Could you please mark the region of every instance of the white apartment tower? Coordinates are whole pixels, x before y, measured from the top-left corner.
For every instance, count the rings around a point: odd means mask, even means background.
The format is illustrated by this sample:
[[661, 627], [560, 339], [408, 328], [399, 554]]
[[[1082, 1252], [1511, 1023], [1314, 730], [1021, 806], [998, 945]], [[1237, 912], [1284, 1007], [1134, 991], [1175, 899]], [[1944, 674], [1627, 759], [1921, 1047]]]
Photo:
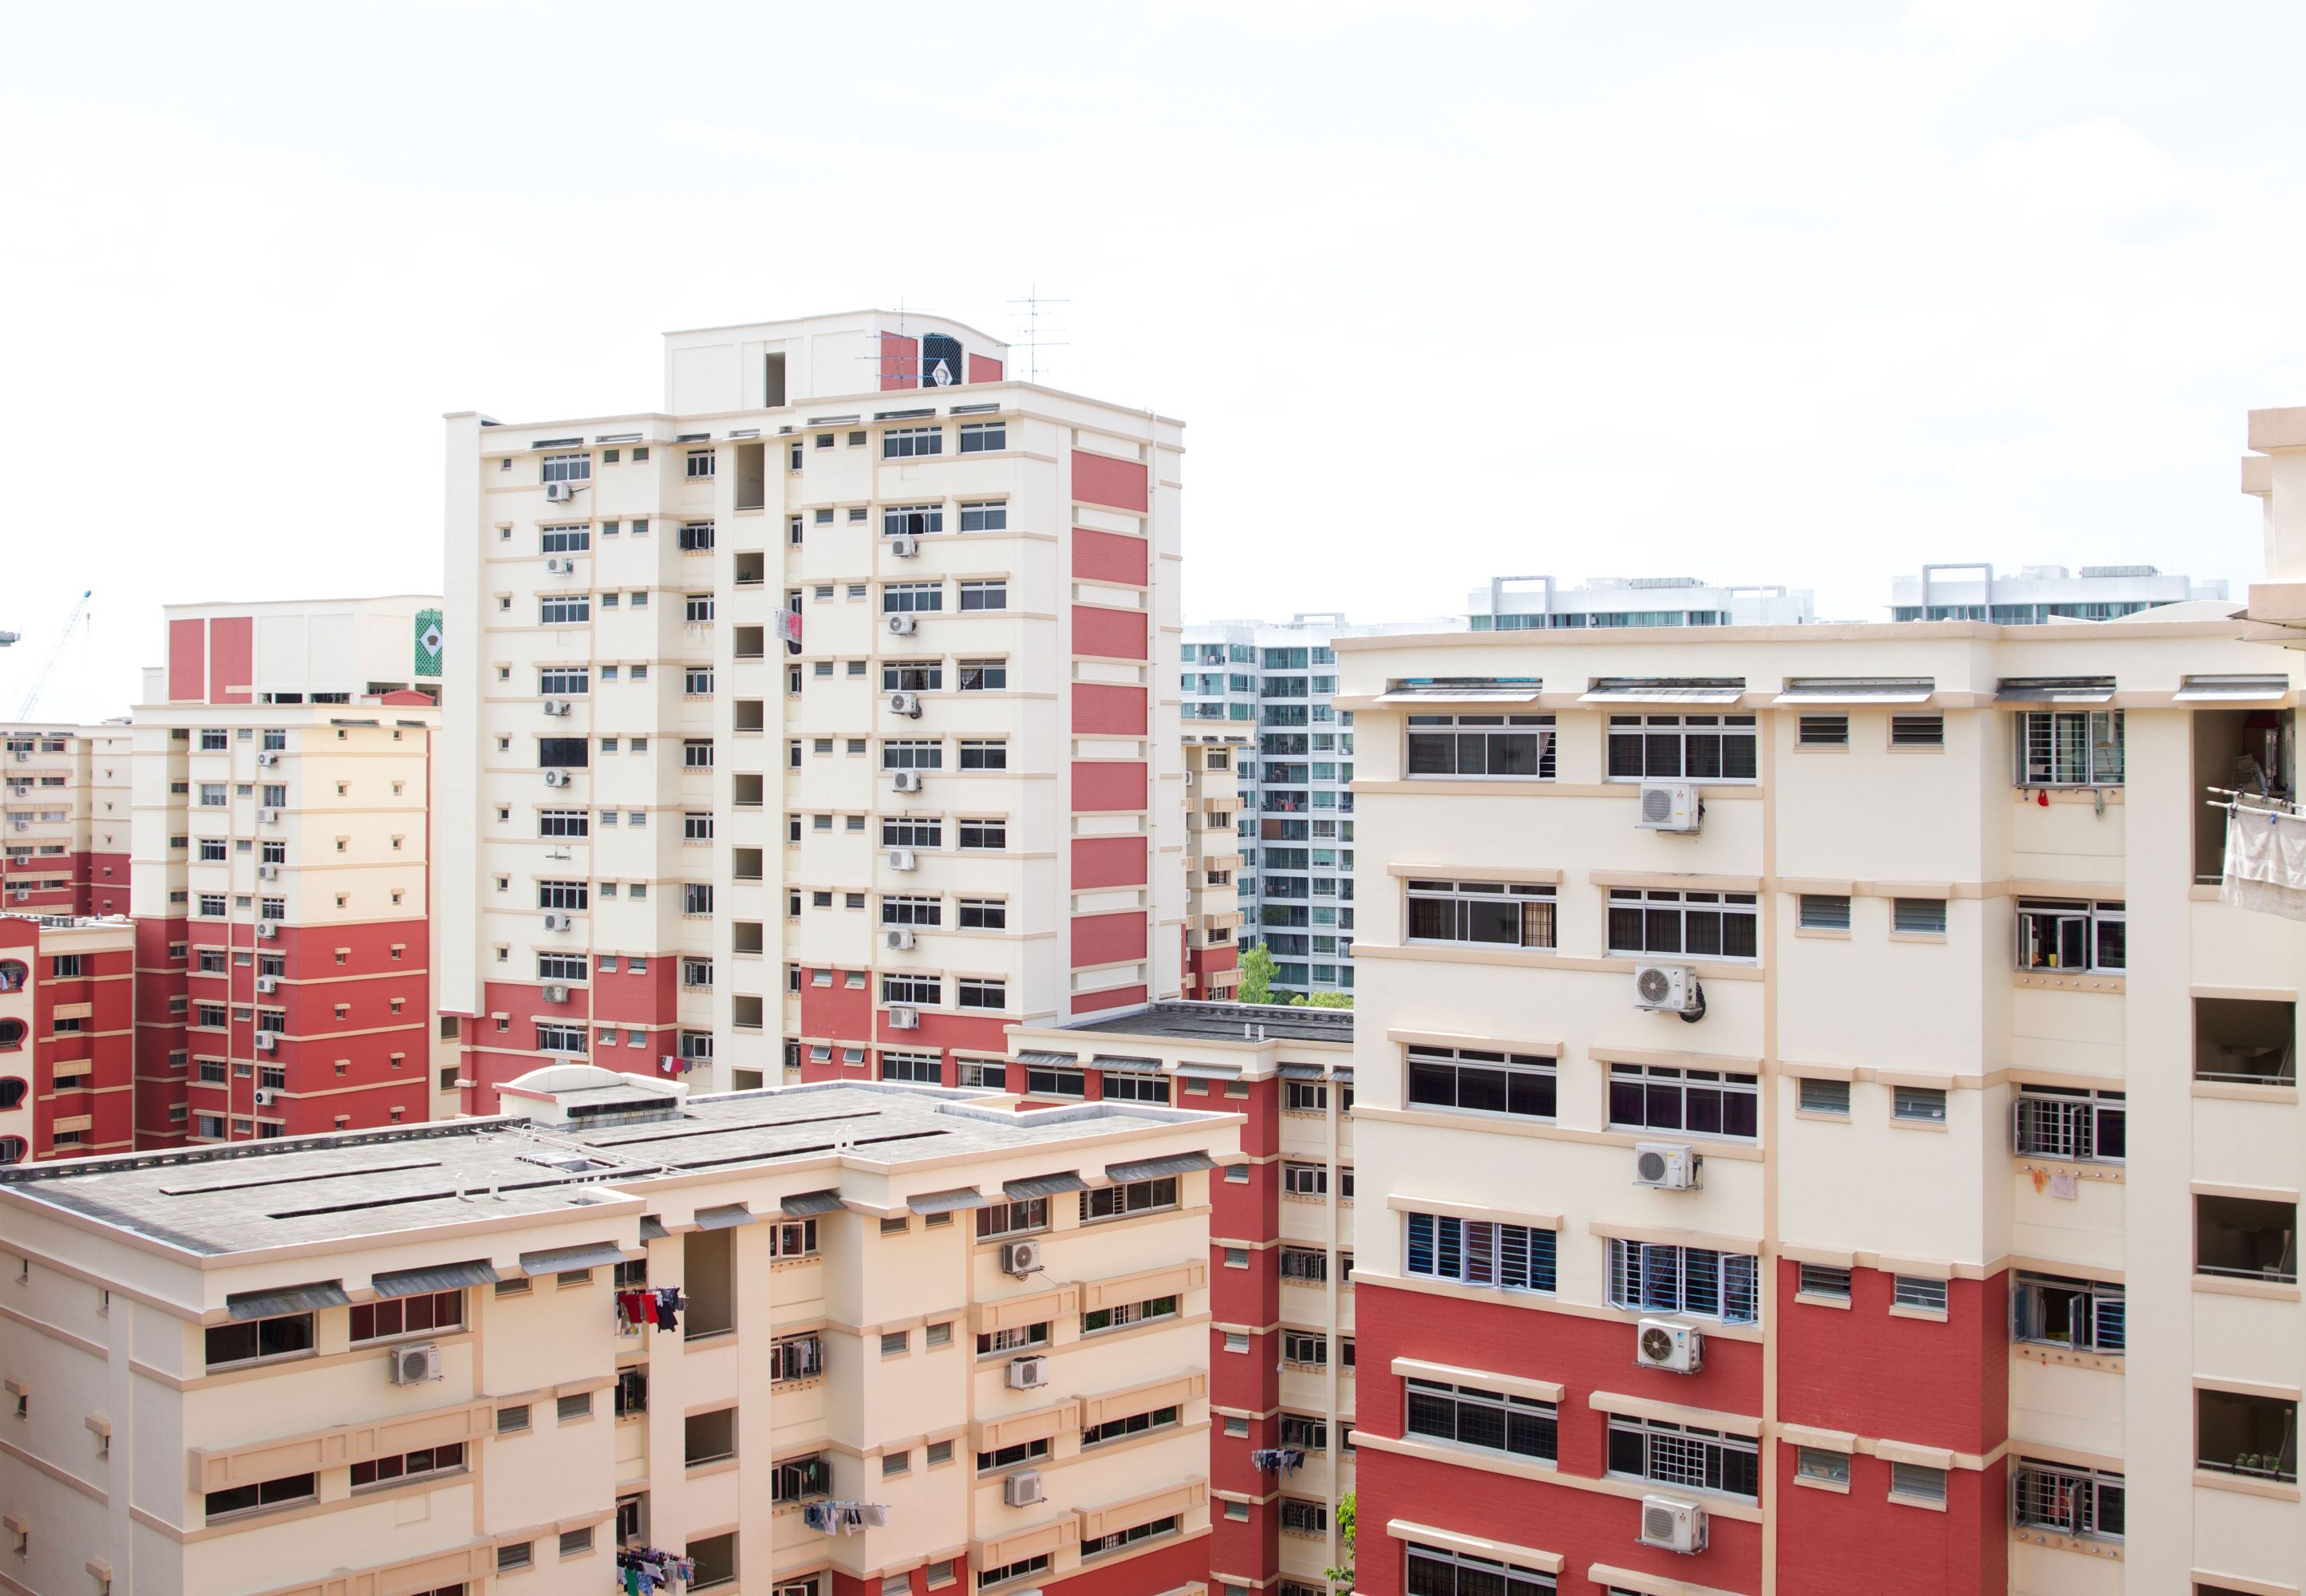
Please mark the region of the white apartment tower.
[[1006, 346], [957, 321], [867, 312], [667, 335], [663, 410], [510, 425], [469, 412], [447, 420], [449, 602], [475, 623], [448, 666], [465, 689], [445, 762], [443, 947], [451, 949], [442, 1011], [462, 1026], [467, 1108], [492, 1108], [496, 1084], [556, 1058], [742, 1089], [785, 1077], [971, 1083], [1003, 1056], [1004, 1023], [1064, 1021], [1177, 993], [1183, 945], [1182, 769], [1174, 687], [1153, 674], [1157, 639], [1175, 631], [1181, 426], [1157, 415], [1008, 380]]

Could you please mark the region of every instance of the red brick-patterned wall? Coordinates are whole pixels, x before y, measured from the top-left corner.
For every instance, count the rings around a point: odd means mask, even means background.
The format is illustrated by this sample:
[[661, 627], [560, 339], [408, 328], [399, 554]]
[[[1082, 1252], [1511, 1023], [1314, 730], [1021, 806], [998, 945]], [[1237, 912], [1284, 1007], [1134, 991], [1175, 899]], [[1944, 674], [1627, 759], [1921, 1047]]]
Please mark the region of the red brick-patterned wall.
[[1072, 454], [1073, 499], [1078, 502], [1103, 505], [1140, 513], [1149, 509], [1148, 474], [1142, 462], [1123, 460], [1076, 448]]
[[1147, 539], [1114, 533], [1077, 527], [1072, 530], [1072, 574], [1076, 578], [1137, 586], [1148, 585], [1150, 546]]
[[1072, 607], [1073, 645], [1076, 655], [1144, 661], [1148, 656], [1149, 618], [1142, 610], [1106, 608], [1077, 604]]

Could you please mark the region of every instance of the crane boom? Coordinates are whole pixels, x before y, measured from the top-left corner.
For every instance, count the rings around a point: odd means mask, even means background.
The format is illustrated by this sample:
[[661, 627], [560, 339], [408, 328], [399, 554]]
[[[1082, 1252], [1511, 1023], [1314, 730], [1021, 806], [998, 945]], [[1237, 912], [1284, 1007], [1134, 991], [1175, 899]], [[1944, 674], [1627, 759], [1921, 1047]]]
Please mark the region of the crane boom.
[[46, 685], [57, 663], [92, 595], [92, 590], [86, 590], [81, 596], [18, 710], [15, 718], [19, 721], [29, 721]]

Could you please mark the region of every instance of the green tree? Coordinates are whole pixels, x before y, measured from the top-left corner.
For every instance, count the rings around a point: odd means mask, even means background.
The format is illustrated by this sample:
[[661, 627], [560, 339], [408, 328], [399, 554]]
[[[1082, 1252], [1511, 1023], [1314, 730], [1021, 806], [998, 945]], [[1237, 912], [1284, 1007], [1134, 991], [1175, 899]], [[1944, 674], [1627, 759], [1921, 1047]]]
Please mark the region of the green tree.
[[1272, 1002], [1271, 985], [1277, 967], [1275, 959], [1268, 949], [1260, 945], [1251, 948], [1238, 960], [1242, 978], [1234, 995], [1234, 1001], [1246, 1003], [1264, 1004]]
[[1334, 1590], [1341, 1592], [1350, 1591], [1355, 1583], [1356, 1503], [1354, 1492], [1346, 1492], [1340, 1498], [1336, 1515], [1341, 1565], [1326, 1569], [1325, 1573]]
[[1301, 994], [1294, 995], [1290, 1001], [1292, 1006], [1341, 1010], [1351, 1010], [1354, 1005], [1353, 994], [1333, 991], [1315, 993], [1310, 995]]

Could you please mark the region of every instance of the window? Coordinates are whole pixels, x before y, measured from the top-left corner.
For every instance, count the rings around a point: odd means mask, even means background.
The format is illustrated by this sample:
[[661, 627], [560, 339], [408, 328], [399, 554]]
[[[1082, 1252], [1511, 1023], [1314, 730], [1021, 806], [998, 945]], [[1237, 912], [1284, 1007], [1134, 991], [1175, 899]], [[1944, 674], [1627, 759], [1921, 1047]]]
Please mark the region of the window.
[[591, 599], [589, 594], [551, 594], [542, 596], [539, 601], [539, 624], [549, 625], [579, 624], [588, 622], [591, 618]]
[[1849, 1454], [1810, 1447], [1798, 1447], [1797, 1451], [1797, 1479], [1845, 1487], [1849, 1483], [1850, 1467]]
[[314, 1314], [306, 1312], [225, 1324], [209, 1327], [205, 1333], [205, 1362], [209, 1370], [300, 1356], [314, 1350]]
[[1804, 1077], [1799, 1080], [1798, 1105], [1802, 1112], [1847, 1116], [1849, 1113], [1850, 1082], [1842, 1080]]
[[884, 974], [882, 977], [881, 1001], [884, 1003], [919, 1005], [934, 1005], [942, 1002], [942, 982], [939, 977], [900, 974]]
[[592, 460], [589, 453], [547, 454], [542, 457], [542, 481], [545, 482], [590, 481]]
[[1005, 660], [963, 660], [959, 662], [959, 688], [962, 691], [1002, 691], [1007, 688], [1007, 663]]
[[1847, 932], [1851, 928], [1850, 900], [1848, 896], [1802, 894], [1798, 898], [1798, 925], [1800, 929]]
[[540, 880], [537, 883], [537, 907], [545, 909], [569, 910], [585, 910], [588, 904], [589, 890], [586, 882]]
[[977, 452], [994, 452], [1005, 449], [1005, 422], [993, 422], [962, 424], [959, 430], [959, 452], [964, 454]]
[[[1310, 1113], [1327, 1113], [1328, 1088], [1322, 1082], [1292, 1080], [1285, 1081], [1285, 1107], [1287, 1112]], [[1434, 1050], [1422, 1050], [1432, 1054]]]
[[959, 823], [958, 846], [963, 849], [1005, 850], [1005, 821], [991, 820], [963, 820]]
[[1800, 1294], [1848, 1302], [1851, 1299], [1852, 1272], [1849, 1267], [1804, 1263], [1798, 1266], [1798, 1290]]
[[893, 661], [884, 662], [882, 668], [882, 687], [884, 691], [937, 691], [943, 688], [943, 665], [941, 661]]
[[1406, 773], [1412, 777], [1469, 776], [1545, 781], [1554, 780], [1556, 772], [1555, 717], [1550, 714], [1442, 715], [1408, 715], [1408, 753]]
[[1558, 1587], [1553, 1575], [1465, 1553], [1447, 1550], [1412, 1542], [1406, 1549], [1407, 1575], [1405, 1588], [1409, 1596], [1544, 1596]]
[[2126, 969], [2126, 918], [2124, 903], [2020, 899], [2018, 903], [2016, 966], [2020, 970], [2053, 969], [2120, 973]]
[[1282, 1334], [1282, 1354], [1284, 1361], [1311, 1367], [1326, 1367], [1328, 1362], [1328, 1340], [1326, 1335], [1285, 1330]]
[[907, 1353], [910, 1350], [910, 1331], [884, 1332], [880, 1337], [881, 1356], [887, 1357]]
[[1557, 1411], [1553, 1403], [1477, 1388], [1413, 1378], [1406, 1381], [1405, 1432], [1468, 1447], [1550, 1462], [1557, 1457]]
[[977, 1234], [979, 1239], [1011, 1236], [1046, 1230], [1049, 1227], [1048, 1199], [1030, 1198], [1003, 1203], [989, 1204], [977, 1210]]
[[1046, 1572], [1050, 1566], [1050, 1554], [1043, 1553], [996, 1566], [980, 1569], [977, 1576], [977, 1585], [980, 1591]]
[[1026, 1464], [1046, 1460], [1050, 1455], [1051, 1441], [1046, 1438], [1019, 1443], [977, 1454], [976, 1467], [980, 1473], [1012, 1468]]
[[541, 551], [546, 554], [562, 554], [587, 551], [590, 546], [590, 529], [585, 525], [551, 525], [539, 527]]
[[1893, 1302], [1895, 1306], [1940, 1313], [1947, 1311], [1949, 1289], [1945, 1280], [1899, 1275], [1893, 1276]]
[[350, 1309], [350, 1339], [356, 1343], [426, 1333], [440, 1333], [463, 1327], [465, 1294], [462, 1290], [449, 1290], [355, 1305]]
[[714, 764], [714, 745], [711, 739], [685, 738], [682, 747], [683, 767], [688, 770], [711, 770]]
[[1900, 898], [1893, 900], [1892, 929], [1895, 934], [1907, 935], [1944, 935], [1947, 929], [1947, 908], [1943, 900]]
[[1080, 1198], [1080, 1219], [1083, 1224], [1176, 1207], [1178, 1197], [1178, 1182], [1173, 1175], [1129, 1182], [1081, 1192]]
[[315, 1498], [316, 1475], [307, 1472], [207, 1492], [204, 1506], [209, 1521]]
[[883, 589], [883, 610], [887, 613], [916, 613], [941, 611], [943, 608], [943, 584], [938, 582], [884, 583]]
[[1556, 1237], [1553, 1231], [1501, 1222], [1478, 1221], [1412, 1212], [1405, 1216], [1406, 1237], [1405, 1272], [1413, 1276], [1548, 1294], [1555, 1290]]
[[576, 1054], [584, 1054], [588, 1051], [585, 1028], [581, 1024], [552, 1024], [540, 1021], [536, 1025], [536, 1046], [539, 1051]]
[[1760, 1322], [1755, 1258], [1704, 1248], [1653, 1244], [1612, 1238], [1609, 1239], [1609, 1302], [1623, 1310], [1686, 1314], [1745, 1325]]
[[461, 1472], [466, 1464], [463, 1443], [448, 1443], [397, 1455], [352, 1464], [350, 1470], [350, 1483], [354, 1489], [394, 1482], [424, 1475]]
[[1607, 1472], [1683, 1489], [1712, 1491], [1752, 1500], [1758, 1497], [1758, 1443], [1753, 1438], [1661, 1421], [1611, 1414], [1608, 1421]]
[[2126, 1159], [2126, 1094], [2022, 1084], [2017, 1089], [2013, 1114], [2014, 1150], [2020, 1155], [2081, 1161], [2116, 1162]]
[[923, 739], [887, 740], [883, 744], [883, 769], [887, 770], [938, 770], [943, 768], [943, 745], [941, 741]]
[[1609, 780], [1620, 781], [1686, 779], [1725, 782], [1752, 781], [1758, 778], [1755, 717], [1749, 714], [1713, 715], [1611, 715], [1608, 737]]
[[2015, 714], [2017, 785], [2028, 788], [2122, 785], [2124, 778], [2124, 730], [2122, 711], [2030, 711]]
[[910, 817], [893, 817], [882, 822], [882, 845], [888, 848], [934, 849], [941, 847], [942, 825], [938, 820]]
[[1798, 717], [1797, 742], [1801, 747], [1848, 747], [1849, 744], [1849, 717], [1845, 714], [1803, 714]]
[[1082, 1098], [1086, 1097], [1086, 1074], [1081, 1070], [1054, 1067], [1044, 1064], [1027, 1065], [1025, 1075], [1025, 1094], [1032, 1097]]
[[539, 815], [539, 836], [549, 838], [584, 838], [589, 834], [589, 811], [543, 810]]
[[935, 1086], [941, 1083], [941, 1057], [935, 1053], [920, 1054], [884, 1051], [880, 1054], [881, 1079], [885, 1080]]
[[944, 512], [942, 505], [925, 504], [885, 507], [883, 512], [883, 533], [889, 536], [918, 536], [937, 534], [943, 532]]
[[1175, 1532], [1181, 1522], [1179, 1515], [1172, 1515], [1153, 1521], [1091, 1539], [1084, 1538], [1080, 1543], [1081, 1556], [1086, 1558], [1112, 1551], [1141, 1541]]
[[2294, 1485], [2298, 1479], [2296, 1447], [2296, 1405], [2293, 1398], [2206, 1388], [2196, 1390], [2196, 1466], [2201, 1470]]
[[1556, 944], [1554, 888], [1549, 886], [1413, 879], [1407, 884], [1408, 939], [1413, 942], [1487, 944], [1550, 949]]
[[1942, 1124], [1945, 1122], [1947, 1113], [1947, 1093], [1944, 1089], [1899, 1086], [1893, 1088], [1892, 1118], [1900, 1121]]
[[1121, 1438], [1176, 1425], [1180, 1420], [1180, 1408], [1171, 1405], [1084, 1428], [1081, 1433], [1082, 1447], [1088, 1447]]
[[934, 426], [890, 428], [884, 435], [884, 459], [897, 459], [940, 455], [943, 451], [943, 433], [941, 428]]
[[684, 696], [693, 697], [712, 697], [715, 693], [714, 671], [709, 668], [690, 667], [684, 670]]
[[1011, 1327], [979, 1335], [977, 1338], [977, 1351], [980, 1356], [1023, 1351], [1047, 1344], [1050, 1338], [1051, 1326], [1046, 1320], [1026, 1325]]
[[1284, 1498], [1281, 1503], [1281, 1528], [1285, 1532], [1312, 1536], [1326, 1535], [1328, 1518], [1326, 1506], [1320, 1502]]
[[964, 581], [960, 584], [959, 609], [962, 612], [1006, 610], [1006, 579]]
[[715, 478], [717, 458], [714, 451], [708, 448], [687, 451], [685, 474], [688, 481]]
[[1080, 1327], [1084, 1335], [1174, 1317], [1180, 1311], [1180, 1299], [1173, 1294], [1142, 1302], [1083, 1312]]
[[772, 1346], [772, 1381], [776, 1382], [814, 1377], [824, 1372], [822, 1341], [815, 1333], [777, 1340]]
[[2076, 1350], [2115, 1353], [2126, 1351], [2126, 1298], [2123, 1285], [2021, 1271], [2011, 1276], [2012, 1337], [2021, 1343], [2064, 1346]]
[[2037, 1461], [2020, 1456], [2011, 1461], [2011, 1495], [2013, 1520], [2019, 1527], [2043, 1529], [2080, 1538], [2120, 1540], [2126, 1530], [2126, 1492], [2123, 1476]]
[[999, 1010], [1006, 1007], [1005, 981], [962, 977], [956, 983], [956, 1005], [964, 1009]]
[[1758, 949], [1757, 895], [1752, 893], [1680, 892], [1614, 888], [1609, 893], [1608, 948], [1614, 953], [1670, 954], [1687, 958], [1756, 959]]
[[1891, 719], [1890, 746], [1894, 748], [1939, 748], [1944, 746], [1943, 721], [1943, 714], [1893, 714]]
[[543, 768], [586, 767], [589, 756], [589, 741], [583, 738], [541, 738], [539, 741], [539, 767]]
[[980, 502], [962, 502], [959, 508], [959, 530], [962, 533], [1000, 531], [1008, 529], [1007, 505], [1004, 500]]
[[[1556, 1060], [1541, 1056], [1412, 1046], [1408, 1051], [1408, 1102], [1414, 1106], [1431, 1106], [1546, 1119], [1556, 1114]], [[1315, 1082], [1291, 1082], [1291, 1087], [1305, 1087], [1318, 1094], [1324, 1089]]]
[[777, 1224], [773, 1233], [773, 1255], [780, 1258], [813, 1256], [818, 1251], [816, 1219], [811, 1218], [796, 1221], [786, 1221]]
[[1609, 1072], [1609, 1125], [1617, 1130], [1660, 1130], [1749, 1139], [1757, 1136], [1758, 1084], [1755, 1075], [1612, 1063]]
[[1170, 1102], [1169, 1085], [1166, 1077], [1157, 1073], [1140, 1073], [1107, 1071], [1103, 1074], [1103, 1095], [1106, 1101], [1130, 1101], [1166, 1105]]

